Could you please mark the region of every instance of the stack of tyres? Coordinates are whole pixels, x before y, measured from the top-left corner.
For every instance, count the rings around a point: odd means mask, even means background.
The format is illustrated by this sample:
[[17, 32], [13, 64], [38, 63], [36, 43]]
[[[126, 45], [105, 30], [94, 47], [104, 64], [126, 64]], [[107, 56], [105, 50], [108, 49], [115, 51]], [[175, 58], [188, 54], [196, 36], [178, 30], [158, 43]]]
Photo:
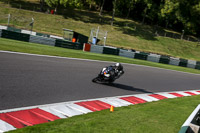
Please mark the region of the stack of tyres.
[[197, 60], [195, 69], [199, 69], [200, 71], [200, 61], [198, 61]]
[[169, 64], [170, 58], [167, 56], [163, 56], [163, 54], [160, 58], [159, 63], [168, 64]]
[[169, 64], [172, 65], [174, 65], [179, 66], [180, 60], [179, 58], [171, 57], [170, 58]]
[[35, 36], [31, 35], [30, 38], [29, 42], [43, 44], [53, 46], [55, 46], [55, 39], [51, 38], [44, 37], [40, 36]]
[[6, 30], [2, 30], [2, 32], [1, 37], [4, 38], [12, 39], [22, 41], [29, 42], [30, 36], [29, 34], [25, 34], [11, 31]]
[[79, 49], [77, 50], [83, 49], [83, 45], [77, 42], [71, 42], [63, 40], [57, 39], [56, 40], [55, 46], [64, 48], [75, 49]]
[[99, 45], [91, 45], [91, 47], [90, 52], [97, 53], [98, 53], [102, 54], [103, 52], [104, 47]]
[[188, 61], [184, 59], [182, 59], [180, 58], [179, 66], [186, 67], [187, 67], [187, 65]]
[[0, 29], [0, 36], [1, 38], [2, 30], [2, 29]]
[[103, 54], [108, 54], [115, 55], [119, 55], [119, 49], [117, 48], [108, 47], [104, 47], [103, 50]]
[[136, 59], [147, 60], [147, 58], [149, 54], [150, 53], [141, 52], [139, 53], [135, 53], [135, 57], [134, 58]]
[[134, 58], [135, 54], [134, 52], [122, 49], [120, 49], [119, 53], [119, 57], [120, 56], [131, 58]]

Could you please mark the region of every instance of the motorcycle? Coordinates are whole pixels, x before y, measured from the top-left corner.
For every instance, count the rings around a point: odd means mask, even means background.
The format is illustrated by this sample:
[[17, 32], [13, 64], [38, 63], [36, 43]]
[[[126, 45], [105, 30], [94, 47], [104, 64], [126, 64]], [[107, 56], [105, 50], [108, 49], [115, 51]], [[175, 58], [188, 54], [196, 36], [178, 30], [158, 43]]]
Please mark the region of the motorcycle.
[[98, 75], [98, 76], [93, 79], [92, 78], [92, 82], [99, 83], [112, 83], [121, 76], [124, 72], [120, 72], [122, 71], [118, 72], [118, 70], [116, 73], [115, 70], [111, 67], [106, 67], [108, 68], [103, 68]]

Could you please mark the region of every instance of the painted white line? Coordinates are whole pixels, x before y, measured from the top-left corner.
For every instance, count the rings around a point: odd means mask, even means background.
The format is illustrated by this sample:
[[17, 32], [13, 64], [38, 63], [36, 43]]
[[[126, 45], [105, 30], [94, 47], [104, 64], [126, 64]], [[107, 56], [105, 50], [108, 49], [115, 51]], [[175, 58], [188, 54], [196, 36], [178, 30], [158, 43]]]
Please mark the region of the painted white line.
[[191, 96], [191, 95], [184, 92], [175, 92], [184, 96]]
[[16, 128], [9, 124], [1, 120], [0, 121], [0, 133], [7, 132], [5, 131], [15, 130]]
[[133, 104], [126, 101], [115, 97], [110, 97], [112, 98], [106, 98], [98, 99], [101, 101], [109, 104], [114, 106], [115, 107], [119, 107], [131, 105]]
[[134, 95], [134, 96], [144, 100], [148, 102], [157, 101], [158, 101], [160, 100], [153, 97], [147, 95], [150, 95], [148, 94], [137, 94], [139, 95]]
[[63, 105], [54, 106], [50, 107], [55, 111], [59, 113], [65, 115], [63, 116], [71, 117], [76, 115], [80, 115], [83, 114], [83, 113], [73, 109], [74, 108], [70, 108], [70, 107], [63, 104]]
[[154, 94], [158, 94], [168, 98], [177, 98], [177, 97], [171, 94], [168, 94], [171, 92], [167, 93], [156, 93]]
[[66, 116], [56, 111], [51, 107], [47, 107], [49, 106], [45, 107], [38, 107], [41, 109], [52, 114], [54, 114], [54, 115], [59, 117], [60, 118], [68, 118]]
[[192, 91], [188, 91], [193, 93], [195, 94], [198, 95], [200, 94], [200, 92], [198, 92], [194, 90]]

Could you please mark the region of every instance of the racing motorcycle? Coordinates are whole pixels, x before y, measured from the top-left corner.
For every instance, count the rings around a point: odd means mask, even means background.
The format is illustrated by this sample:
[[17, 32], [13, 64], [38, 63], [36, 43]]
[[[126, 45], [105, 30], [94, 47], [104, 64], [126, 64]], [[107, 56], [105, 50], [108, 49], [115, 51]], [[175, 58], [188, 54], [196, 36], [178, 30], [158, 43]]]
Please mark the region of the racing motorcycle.
[[92, 82], [99, 83], [112, 83], [121, 76], [124, 72], [122, 69], [122, 71], [114, 70], [110, 65], [109, 67], [103, 68], [100, 72], [97, 77], [92, 80]]

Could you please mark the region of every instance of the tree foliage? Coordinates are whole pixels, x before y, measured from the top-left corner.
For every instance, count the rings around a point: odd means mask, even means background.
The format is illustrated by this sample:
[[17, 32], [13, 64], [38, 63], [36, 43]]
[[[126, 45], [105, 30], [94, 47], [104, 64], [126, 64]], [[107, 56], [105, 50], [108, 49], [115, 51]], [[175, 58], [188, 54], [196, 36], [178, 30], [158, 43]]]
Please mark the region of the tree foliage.
[[100, 15], [102, 15], [102, 11], [105, 10], [109, 12], [113, 12], [113, 17], [112, 21], [114, 19], [114, 15], [119, 15], [126, 18], [132, 18], [132, 19], [141, 21], [143, 23], [153, 24], [163, 26], [174, 29], [180, 31], [184, 29], [186, 32], [198, 35], [200, 32], [200, 0], [116, 0], [62, 0], [45, 0], [48, 6], [53, 7], [51, 8], [56, 8], [59, 6], [61, 6], [65, 8], [72, 7], [79, 8], [90, 9], [93, 7], [100, 12]]

